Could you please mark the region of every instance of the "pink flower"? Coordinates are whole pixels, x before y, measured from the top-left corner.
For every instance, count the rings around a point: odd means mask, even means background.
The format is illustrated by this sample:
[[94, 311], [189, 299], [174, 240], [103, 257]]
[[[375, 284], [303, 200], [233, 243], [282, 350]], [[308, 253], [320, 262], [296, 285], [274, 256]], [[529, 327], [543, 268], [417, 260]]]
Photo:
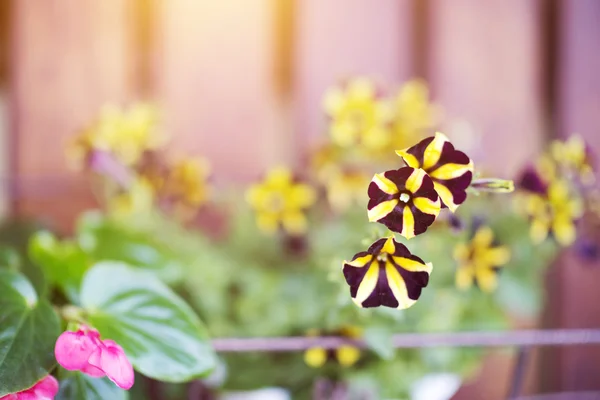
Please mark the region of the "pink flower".
[[58, 362], [62, 367], [68, 370], [77, 370], [93, 377], [102, 377], [106, 376], [118, 386], [123, 389], [130, 389], [134, 382], [134, 371], [121, 346], [110, 340], [101, 340], [97, 330], [82, 325], [77, 332], [67, 331], [60, 335], [55, 346], [55, 355]]
[[1, 397], [0, 400], [53, 400], [57, 393], [59, 388], [58, 382], [53, 376], [47, 375], [46, 377], [36, 383], [33, 387], [23, 391]]

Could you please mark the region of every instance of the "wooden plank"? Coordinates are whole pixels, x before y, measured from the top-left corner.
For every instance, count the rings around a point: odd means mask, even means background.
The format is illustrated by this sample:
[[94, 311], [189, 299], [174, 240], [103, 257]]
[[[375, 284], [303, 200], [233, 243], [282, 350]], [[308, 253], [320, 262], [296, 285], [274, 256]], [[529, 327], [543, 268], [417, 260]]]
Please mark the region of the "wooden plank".
[[128, 55], [132, 52], [129, 47], [128, 30], [131, 23], [127, 0], [46, 0], [20, 0], [14, 2], [11, 63], [12, 77], [12, 128], [13, 170], [18, 184], [16, 209], [19, 213], [46, 217], [62, 228], [70, 227], [76, 213], [91, 203], [87, 183], [68, 170], [64, 156], [64, 147], [68, 140], [95, 115], [103, 103], [127, 100], [130, 96], [128, 81]]
[[294, 82], [295, 92], [294, 100], [295, 106], [294, 122], [297, 138], [297, 147], [302, 149], [319, 141], [326, 133], [322, 107], [322, 99], [326, 89], [349, 77], [360, 76], [371, 77], [379, 81], [386, 87], [393, 88], [416, 72], [412, 69], [412, 21], [413, 1], [381, 0], [375, 3], [368, 0], [302, 0], [297, 2], [297, 8]]
[[276, 82], [273, 76], [274, 54], [274, 30], [272, 1], [266, 0], [231, 0], [217, 1], [174, 0], [170, 1], [157, 1], [157, 37], [160, 55], [156, 61], [157, 93], [166, 113], [168, 129], [173, 134], [175, 152], [179, 154], [183, 152], [206, 156], [211, 162], [214, 174], [218, 179], [235, 180], [255, 179], [267, 166], [282, 160], [278, 153], [280, 146], [277, 124], [275, 90]]
[[540, 2], [536, 0], [491, 0], [487, 1], [471, 0], [429, 0], [429, 66], [428, 73], [433, 89], [432, 94], [445, 108], [449, 119], [466, 121], [471, 128], [465, 130], [456, 128], [465, 124], [448, 124], [444, 129], [464, 147], [471, 147], [470, 152], [475, 162], [485, 168], [487, 172], [510, 177], [538, 150], [542, 141], [542, 83], [540, 27]]
[[[600, 2], [593, 0], [562, 0], [560, 4], [557, 97], [558, 105], [558, 131], [561, 136], [567, 136], [572, 133], [580, 133], [591, 146], [595, 154], [600, 154], [600, 136], [597, 131], [600, 123]], [[561, 259], [562, 302], [560, 312], [560, 322], [563, 327], [570, 328], [584, 327], [595, 328], [600, 327], [600, 314], [597, 309], [600, 299], [600, 292], [596, 284], [600, 281], [600, 260], [586, 261], [573, 251], [567, 251]], [[560, 384], [562, 390], [600, 390], [600, 348], [596, 346], [582, 346], [561, 351]], [[596, 234], [596, 246], [600, 243]]]

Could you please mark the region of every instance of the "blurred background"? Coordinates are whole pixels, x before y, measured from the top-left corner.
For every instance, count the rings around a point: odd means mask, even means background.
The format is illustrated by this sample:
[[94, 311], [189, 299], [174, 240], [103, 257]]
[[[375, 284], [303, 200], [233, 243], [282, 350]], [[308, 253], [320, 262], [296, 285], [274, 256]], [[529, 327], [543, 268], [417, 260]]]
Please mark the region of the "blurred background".
[[[600, 2], [596, 0], [380, 0], [376, 2], [365, 0], [101, 0], [1, 0], [0, 5], [0, 174], [4, 188], [0, 193], [2, 214], [42, 217], [68, 233], [77, 214], [94, 203], [85, 178], [69, 170], [64, 157], [65, 143], [108, 102], [127, 103], [138, 99], [156, 101], [165, 112], [166, 127], [173, 137], [172, 151], [202, 155], [210, 159], [216, 181], [247, 182], [257, 178], [267, 168], [277, 164], [300, 165], [307, 150], [326, 134], [321, 103], [325, 89], [346, 78], [366, 75], [385, 85], [396, 85], [417, 76], [430, 83], [432, 98], [441, 104], [454, 121], [442, 131], [473, 143], [475, 163], [484, 161], [490, 174], [510, 179], [549, 139], [580, 133], [597, 153], [600, 149]], [[548, 275], [548, 300], [542, 323], [544, 327], [585, 328], [600, 327], [599, 301], [600, 263], [573, 257], [567, 249]], [[593, 346], [547, 350], [538, 355], [531, 381], [544, 391], [600, 389], [600, 349]], [[493, 382], [499, 369], [509, 369], [513, 360], [500, 357], [482, 372]], [[503, 393], [508, 378], [472, 393]]]

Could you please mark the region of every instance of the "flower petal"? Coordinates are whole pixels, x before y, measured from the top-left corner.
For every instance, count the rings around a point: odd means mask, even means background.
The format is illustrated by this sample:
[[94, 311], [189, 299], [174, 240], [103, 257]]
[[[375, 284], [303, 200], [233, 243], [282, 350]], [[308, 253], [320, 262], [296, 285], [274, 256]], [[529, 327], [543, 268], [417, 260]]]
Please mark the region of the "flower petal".
[[122, 348], [112, 341], [106, 340], [102, 343], [106, 346], [102, 350], [100, 357], [101, 368], [106, 374], [106, 376], [118, 386], [123, 389], [128, 390], [133, 386], [134, 380], [134, 373], [133, 368], [126, 356]]
[[58, 363], [64, 368], [68, 370], [78, 370], [82, 368], [86, 365], [91, 354], [99, 346], [95, 343], [93, 338], [81, 331], [76, 332], [66, 331], [59, 336], [55, 345], [55, 356]]

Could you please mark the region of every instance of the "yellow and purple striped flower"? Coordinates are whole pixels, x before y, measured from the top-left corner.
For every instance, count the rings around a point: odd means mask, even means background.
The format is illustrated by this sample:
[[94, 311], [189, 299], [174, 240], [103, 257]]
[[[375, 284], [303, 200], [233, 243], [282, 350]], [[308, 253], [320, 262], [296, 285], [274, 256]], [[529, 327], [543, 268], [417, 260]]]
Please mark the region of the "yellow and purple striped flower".
[[375, 174], [368, 188], [369, 201], [368, 206], [368, 217], [370, 222], [380, 222], [393, 231], [398, 233], [408, 239], [425, 232], [429, 225], [433, 223], [440, 211], [440, 199], [434, 188], [434, 184], [424, 170], [407, 167], [396, 170], [391, 170], [383, 173]]
[[402, 150], [395, 151], [409, 167], [423, 169], [429, 176], [433, 182], [435, 190], [441, 199], [443, 208], [449, 208], [453, 213], [466, 199], [467, 195], [466, 190], [471, 183], [473, 176], [473, 163], [466, 154], [455, 149], [444, 134], [436, 132], [435, 136], [427, 138], [412, 147]]
[[366, 308], [382, 306], [400, 309], [405, 309], [410, 307], [419, 299], [422, 289], [427, 286], [432, 268], [431, 263], [426, 263], [420, 258], [414, 255], [403, 245], [395, 241], [393, 237], [379, 239], [371, 245], [367, 251], [357, 253], [351, 261], [345, 261], [343, 265], [343, 271], [346, 281], [350, 287], [350, 293], [353, 300], [358, 306]]

